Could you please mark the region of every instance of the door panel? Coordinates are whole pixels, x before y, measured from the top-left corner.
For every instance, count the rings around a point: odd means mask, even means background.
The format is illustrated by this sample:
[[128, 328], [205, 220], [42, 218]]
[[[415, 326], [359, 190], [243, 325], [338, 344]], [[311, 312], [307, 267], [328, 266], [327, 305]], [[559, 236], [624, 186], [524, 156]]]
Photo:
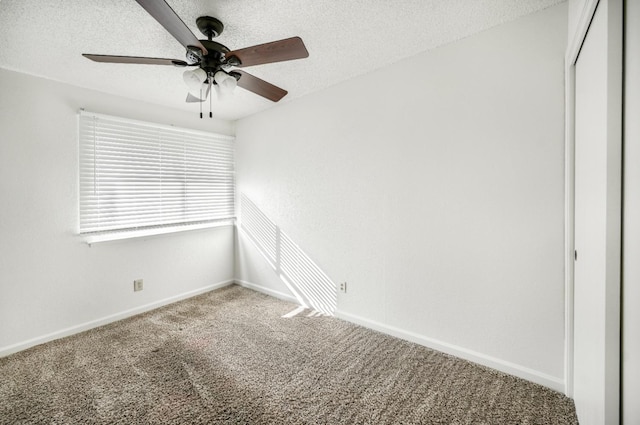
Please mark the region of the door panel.
[[611, 27], [613, 1], [599, 1], [575, 66], [575, 242], [576, 256], [574, 276], [574, 398], [581, 425], [619, 423], [619, 344], [620, 320], [619, 316], [620, 260], [620, 237], [621, 141], [619, 133], [620, 107], [614, 103], [622, 100], [613, 85], [619, 77], [612, 74], [617, 65], [612, 65], [617, 53], [612, 50], [620, 48], [612, 43], [611, 33], [617, 29]]
[[623, 307], [623, 320], [622, 395], [623, 425], [640, 424], [640, 350], [640, 260], [640, 187], [640, 33], [640, 2], [636, 0], [627, 0], [625, 4], [625, 77], [624, 112], [625, 116], [624, 129], [624, 226]]

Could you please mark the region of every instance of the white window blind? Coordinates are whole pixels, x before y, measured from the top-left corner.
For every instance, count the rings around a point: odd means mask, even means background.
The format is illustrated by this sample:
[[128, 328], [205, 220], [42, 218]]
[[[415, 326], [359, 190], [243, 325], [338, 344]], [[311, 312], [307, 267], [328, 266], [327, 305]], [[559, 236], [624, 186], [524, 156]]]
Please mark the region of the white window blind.
[[202, 223], [233, 219], [234, 213], [235, 172], [234, 167], [234, 139], [228, 136], [148, 123], [81, 111], [79, 119], [79, 199], [80, 233], [105, 232]]

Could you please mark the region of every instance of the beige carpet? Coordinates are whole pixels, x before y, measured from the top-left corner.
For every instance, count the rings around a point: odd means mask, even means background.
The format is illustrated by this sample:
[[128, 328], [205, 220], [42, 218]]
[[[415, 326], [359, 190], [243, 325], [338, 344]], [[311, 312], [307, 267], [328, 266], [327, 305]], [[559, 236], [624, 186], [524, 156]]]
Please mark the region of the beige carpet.
[[141, 424], [145, 423], [174, 424], [577, 424], [573, 403], [563, 395], [532, 383], [329, 317], [308, 317], [309, 311], [290, 318], [281, 317], [295, 309], [294, 305], [236, 286], [231, 286], [135, 317], [37, 347], [0, 359], [0, 423], [5, 424]]

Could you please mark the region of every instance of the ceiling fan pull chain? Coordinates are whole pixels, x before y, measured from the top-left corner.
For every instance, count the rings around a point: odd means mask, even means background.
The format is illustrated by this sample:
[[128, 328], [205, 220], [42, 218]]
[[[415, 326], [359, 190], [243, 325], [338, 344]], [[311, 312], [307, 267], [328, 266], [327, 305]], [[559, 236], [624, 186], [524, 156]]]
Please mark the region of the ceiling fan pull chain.
[[[199, 104], [200, 104], [200, 116], [201, 120], [203, 118], [202, 107], [202, 101], [203, 100], [200, 100]], [[202, 99], [202, 88], [200, 88], [200, 99], [201, 99]]]
[[210, 107], [210, 111], [209, 115], [211, 119], [212, 117], [212, 82], [213, 78], [211, 76], [209, 79], [209, 91]]

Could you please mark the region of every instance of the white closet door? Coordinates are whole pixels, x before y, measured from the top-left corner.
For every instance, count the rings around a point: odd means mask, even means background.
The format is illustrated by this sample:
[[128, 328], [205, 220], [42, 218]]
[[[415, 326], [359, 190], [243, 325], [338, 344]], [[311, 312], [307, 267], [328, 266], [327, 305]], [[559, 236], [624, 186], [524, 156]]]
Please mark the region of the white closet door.
[[621, 83], [620, 76], [612, 73], [621, 65], [616, 63], [621, 46], [613, 42], [612, 33], [622, 29], [612, 27], [616, 1], [604, 1], [599, 2], [575, 66], [575, 243], [576, 253], [574, 287], [574, 396], [580, 425], [619, 424], [620, 285], [621, 161], [621, 142], [620, 131], [621, 109], [620, 89], [612, 86]]
[[640, 424], [640, 260], [640, 84], [640, 0], [626, 0], [625, 5], [625, 53], [624, 150], [624, 241], [623, 250], [624, 254], [623, 277], [623, 322], [622, 389], [623, 425]]

